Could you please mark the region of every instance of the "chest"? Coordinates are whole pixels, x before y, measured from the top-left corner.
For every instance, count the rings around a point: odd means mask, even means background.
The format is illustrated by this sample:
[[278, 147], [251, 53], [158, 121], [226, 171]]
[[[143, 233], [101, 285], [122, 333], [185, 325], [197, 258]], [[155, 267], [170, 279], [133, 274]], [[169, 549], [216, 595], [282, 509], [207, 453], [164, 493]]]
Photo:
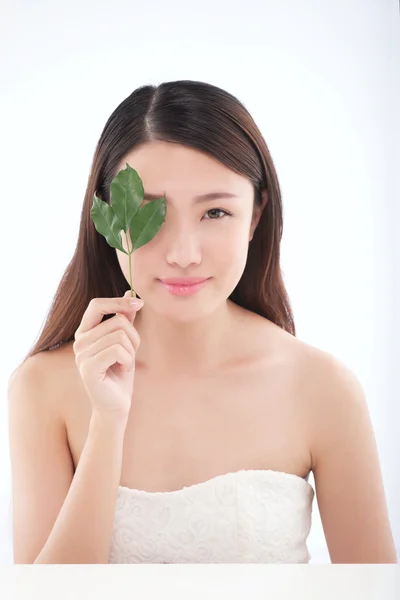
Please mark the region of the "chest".
[[[269, 468], [301, 474], [308, 471], [307, 456], [307, 445], [300, 422], [301, 413], [295, 380], [290, 371], [281, 364], [268, 367], [252, 366], [221, 374], [193, 377], [169, 377], [136, 371], [131, 410], [125, 434], [121, 479], [121, 486], [152, 491], [171, 491], [209, 479], [223, 473], [246, 469], [262, 469]], [[81, 397], [80, 408], [70, 414], [68, 430], [71, 450], [76, 464], [83, 449], [90, 420], [90, 405]]]

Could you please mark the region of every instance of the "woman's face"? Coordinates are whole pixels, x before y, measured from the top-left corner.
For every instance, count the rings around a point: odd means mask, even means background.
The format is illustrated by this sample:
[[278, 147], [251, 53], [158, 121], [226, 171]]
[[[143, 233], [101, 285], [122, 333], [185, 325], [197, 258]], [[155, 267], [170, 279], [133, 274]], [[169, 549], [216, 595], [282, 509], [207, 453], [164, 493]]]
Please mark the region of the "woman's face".
[[[179, 320], [188, 320], [195, 314], [212, 312], [229, 297], [240, 279], [245, 267], [249, 242], [259, 219], [259, 215], [252, 221], [254, 187], [248, 179], [232, 171], [214, 159], [199, 151], [173, 143], [154, 141], [140, 146], [123, 158], [118, 170], [124, 169], [127, 163], [137, 171], [142, 180], [145, 193], [160, 198], [165, 194], [167, 209], [165, 220], [156, 236], [148, 243], [133, 252], [131, 256], [132, 274], [132, 287], [145, 303], [158, 313], [166, 314]], [[174, 277], [188, 277], [211, 278], [200, 291], [188, 296], [177, 296], [168, 291], [159, 279]], [[116, 249], [122, 271], [129, 284], [129, 256]], [[231, 194], [232, 197], [201, 199], [195, 197], [215, 192]], [[126, 234], [122, 232], [123, 247], [127, 250]], [[128, 233], [129, 244], [131, 248], [131, 239]]]

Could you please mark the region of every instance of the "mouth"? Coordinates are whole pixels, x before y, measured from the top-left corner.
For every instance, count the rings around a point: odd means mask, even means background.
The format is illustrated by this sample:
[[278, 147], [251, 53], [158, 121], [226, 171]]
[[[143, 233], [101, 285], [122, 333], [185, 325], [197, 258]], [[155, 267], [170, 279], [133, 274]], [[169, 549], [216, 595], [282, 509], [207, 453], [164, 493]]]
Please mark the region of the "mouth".
[[180, 285], [185, 286], [197, 284], [207, 280], [209, 278], [201, 277], [203, 278], [197, 277], [198, 278], [190, 277], [173, 277], [171, 278], [161, 278], [160, 281], [165, 284], [170, 285]]
[[166, 290], [174, 295], [182, 296], [186, 296], [194, 294], [202, 289], [208, 282], [210, 278], [169, 278], [167, 279], [161, 279], [160, 282]]

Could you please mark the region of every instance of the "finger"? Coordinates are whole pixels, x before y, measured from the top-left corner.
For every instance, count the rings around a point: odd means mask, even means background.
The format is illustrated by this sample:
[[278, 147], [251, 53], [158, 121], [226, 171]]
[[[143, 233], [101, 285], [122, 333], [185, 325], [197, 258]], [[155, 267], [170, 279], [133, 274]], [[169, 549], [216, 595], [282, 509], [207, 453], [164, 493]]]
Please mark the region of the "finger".
[[120, 330], [124, 331], [136, 351], [140, 343], [140, 337], [138, 332], [130, 321], [130, 317], [129, 313], [125, 314], [117, 312], [115, 316], [102, 322], [89, 331], [77, 335], [73, 346], [75, 354], [80, 353], [88, 347], [93, 345], [100, 340], [117, 331]]
[[132, 355], [124, 348], [118, 344], [114, 344], [114, 345], [104, 349], [97, 354], [87, 359], [82, 367], [82, 372], [86, 374], [86, 372], [90, 374], [93, 373], [101, 375], [107, 372], [110, 367], [116, 363], [118, 363], [128, 370], [132, 367], [133, 361]]
[[97, 355], [107, 348], [112, 347], [118, 344], [121, 345], [132, 357], [134, 354], [134, 347], [132, 341], [129, 336], [125, 331], [120, 329], [111, 332], [93, 342], [93, 343], [82, 351], [76, 351], [76, 361], [78, 368], [80, 366], [93, 356]]
[[120, 311], [115, 315], [123, 315], [128, 321], [130, 325], [133, 325], [137, 312], [141, 309], [143, 305], [142, 306], [134, 307], [129, 307], [131, 308], [125, 311]]
[[[83, 316], [79, 327], [75, 335], [87, 332], [100, 323], [105, 315], [121, 312], [122, 314], [127, 313], [131, 313], [132, 309], [130, 302], [137, 300], [133, 298], [124, 297], [122, 298], [95, 298], [91, 300]], [[139, 301], [139, 306], [144, 304]]]
[[132, 298], [131, 293], [132, 293], [130, 289], [125, 292], [124, 297], [125, 298], [134, 299], [138, 301], [136, 302], [134, 306], [130, 306], [130, 311], [129, 309], [128, 313], [124, 312], [125, 315], [130, 322], [132, 325], [136, 317], [137, 311], [141, 309], [142, 308], [144, 304], [143, 300], [140, 299], [136, 297]]
[[118, 322], [118, 315], [124, 318], [123, 319], [120, 326], [118, 323], [117, 327], [121, 327], [124, 330], [132, 344], [135, 351], [138, 349], [141, 340], [138, 332], [133, 325], [133, 322], [137, 311], [134, 311], [133, 317], [128, 314], [117, 313], [116, 317], [114, 317], [106, 322], [110, 328], [113, 324], [112, 321], [114, 320]]

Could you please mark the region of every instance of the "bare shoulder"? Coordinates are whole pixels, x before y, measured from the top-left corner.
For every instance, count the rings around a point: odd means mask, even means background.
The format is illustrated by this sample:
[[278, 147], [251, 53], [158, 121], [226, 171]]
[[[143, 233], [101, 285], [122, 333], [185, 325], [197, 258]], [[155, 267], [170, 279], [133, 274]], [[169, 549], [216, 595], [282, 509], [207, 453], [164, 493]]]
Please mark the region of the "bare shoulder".
[[30, 389], [35, 397], [41, 398], [45, 397], [41, 392], [47, 381], [45, 364], [48, 364], [48, 358], [46, 352], [41, 352], [28, 358], [20, 364], [12, 373], [8, 381], [8, 396], [9, 402], [15, 403], [18, 398], [25, 397], [25, 394], [20, 394], [20, 390]]
[[247, 314], [244, 337], [251, 341], [253, 351], [261, 357], [284, 362], [289, 366], [295, 369], [300, 375], [302, 374], [305, 382], [311, 383], [309, 376], [320, 373], [324, 375], [318, 379], [312, 378], [315, 385], [329, 374], [334, 379], [347, 371], [348, 375], [351, 371], [334, 356], [296, 337], [271, 321], [259, 315], [252, 313]]
[[332, 563], [388, 563], [397, 561], [389, 519], [377, 446], [368, 407], [366, 393], [358, 377], [353, 370], [332, 354], [287, 335], [276, 333], [283, 355], [290, 357], [290, 365], [298, 376], [296, 389], [300, 390], [315, 485], [321, 519]]
[[344, 423], [361, 416], [368, 417], [368, 411], [365, 391], [359, 378], [353, 370], [335, 355], [301, 341], [298, 345], [299, 351], [299, 370], [302, 383], [310, 427], [310, 442], [314, 448], [314, 462], [316, 463], [319, 454], [326, 449], [330, 438], [335, 445]]
[[298, 388], [307, 416], [309, 431], [310, 446], [314, 445], [314, 457], [321, 450], [323, 445], [329, 439], [335, 439], [335, 435], [339, 435], [342, 425], [352, 414], [355, 419], [357, 414], [366, 416], [368, 412], [365, 392], [359, 378], [353, 370], [336, 356], [320, 348], [316, 347], [282, 331], [275, 334], [281, 355], [287, 358], [287, 363], [295, 374]]
[[[61, 358], [61, 353], [58, 349], [39, 353], [22, 362], [12, 374], [8, 383], [9, 433], [12, 480], [13, 515], [13, 542], [15, 563], [33, 563], [46, 542], [64, 501], [73, 477], [73, 462], [70, 454], [60, 399], [62, 394], [58, 393], [56, 382], [65, 362]], [[62, 389], [62, 377], [58, 386]]]
[[301, 404], [304, 411], [304, 418], [320, 515], [332, 563], [396, 563], [397, 559], [388, 513], [379, 456], [365, 391], [358, 377], [352, 369], [330, 353], [299, 340], [286, 333], [275, 332], [277, 344], [282, 355], [289, 359], [290, 370], [296, 374], [296, 390], [300, 391]]
[[[72, 375], [74, 367], [72, 344], [68, 344], [53, 350], [40, 352], [30, 357], [20, 364], [12, 373], [8, 381], [8, 396], [9, 402], [23, 402], [22, 398], [30, 398], [30, 403], [39, 403], [60, 416], [61, 414], [62, 391], [65, 389], [65, 385]], [[30, 394], [25, 394], [25, 390], [30, 391]]]
[[353, 391], [361, 391], [360, 383], [354, 372], [342, 361], [332, 354], [308, 343], [296, 337], [270, 321], [256, 315], [253, 325], [255, 334], [266, 353], [287, 359], [288, 363], [292, 366], [303, 380], [309, 394], [313, 392], [320, 398], [328, 392], [334, 393], [334, 389], [341, 386], [352, 387]]
[[333, 439], [340, 431], [343, 421], [354, 415], [367, 414], [367, 404], [364, 390], [358, 377], [352, 369], [334, 355], [297, 338], [273, 323], [256, 315], [249, 327], [253, 329], [253, 342], [255, 350], [272, 368], [265, 369], [268, 376], [284, 377], [290, 383], [294, 396], [292, 400], [301, 406], [307, 427], [310, 448], [314, 446], [314, 457], [326, 445], [328, 439]]

